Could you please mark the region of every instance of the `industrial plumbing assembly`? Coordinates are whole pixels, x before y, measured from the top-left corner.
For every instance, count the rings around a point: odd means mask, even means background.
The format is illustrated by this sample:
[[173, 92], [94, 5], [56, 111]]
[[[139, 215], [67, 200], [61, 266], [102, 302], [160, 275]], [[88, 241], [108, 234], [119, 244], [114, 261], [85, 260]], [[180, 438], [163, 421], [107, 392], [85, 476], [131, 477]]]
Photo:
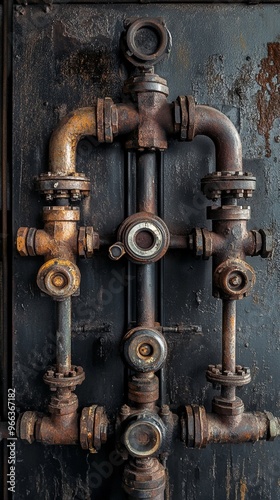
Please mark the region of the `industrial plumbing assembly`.
[[[127, 19], [121, 38], [121, 49], [133, 73], [123, 86], [124, 103], [115, 104], [110, 97], [98, 99], [96, 106], [77, 109], [62, 119], [51, 138], [49, 151], [50, 171], [37, 177], [36, 187], [48, 203], [43, 209], [44, 229], [21, 227], [17, 235], [17, 248], [21, 256], [40, 256], [45, 259], [37, 274], [37, 284], [40, 290], [55, 301], [57, 322], [56, 339], [56, 363], [45, 372], [44, 381], [52, 391], [47, 414], [43, 415], [36, 411], [27, 411], [18, 416], [17, 436], [31, 443], [35, 440], [45, 445], [58, 444], [80, 444], [83, 449], [95, 454], [108, 439], [109, 421], [105, 408], [96, 404], [80, 409], [75, 389], [85, 378], [83, 368], [72, 364], [71, 347], [71, 298], [80, 294], [81, 275], [77, 263], [79, 257], [93, 258], [105, 240], [90, 226], [79, 226], [80, 212], [77, 203], [90, 195], [90, 178], [76, 171], [76, 150], [79, 140], [85, 136], [94, 136], [99, 143], [111, 143], [119, 136], [123, 137], [125, 148], [136, 156], [137, 174], [136, 182], [137, 194], [136, 212], [129, 215], [119, 226], [114, 243], [109, 245], [108, 253], [113, 262], [125, 257], [137, 266], [136, 323], [125, 332], [121, 347], [124, 363], [129, 372], [127, 398], [112, 426], [116, 439], [116, 448], [126, 462], [123, 475], [123, 487], [129, 498], [163, 500], [166, 486], [166, 462], [174, 440], [179, 437], [188, 448], [202, 448], [211, 443], [240, 443], [274, 439], [280, 435], [280, 420], [267, 411], [246, 413], [242, 399], [236, 396], [236, 388], [250, 383], [250, 369], [236, 363], [236, 303], [250, 294], [255, 282], [255, 271], [246, 261], [247, 256], [270, 257], [272, 250], [272, 235], [268, 230], [247, 230], [247, 222], [250, 218], [250, 207], [238, 205], [238, 200], [251, 198], [256, 186], [255, 176], [242, 170], [242, 149], [239, 135], [231, 121], [218, 110], [202, 105], [196, 105], [193, 96], [181, 96], [171, 103], [167, 101], [169, 92], [166, 80], [154, 73], [154, 65], [168, 55], [171, 49], [171, 36], [163, 20], [158, 18]], [[165, 337], [166, 326], [159, 323], [156, 314], [156, 270], [165, 253], [179, 248], [197, 258], [212, 259], [213, 271], [213, 296], [222, 300], [222, 364], [210, 364], [206, 373], [207, 380], [222, 390], [213, 400], [212, 412], [208, 413], [202, 405], [186, 404], [183, 414], [173, 411], [165, 404], [158, 406], [160, 398], [159, 372], [166, 362], [168, 347]], [[208, 206], [207, 218], [212, 221], [212, 230], [196, 228], [184, 236], [172, 235], [163, 219], [158, 216], [159, 193], [158, 158], [168, 147], [168, 140], [191, 141], [198, 135], [208, 136], [214, 142], [216, 154], [216, 171], [205, 176], [201, 182], [202, 191], [209, 200], [221, 203]]]

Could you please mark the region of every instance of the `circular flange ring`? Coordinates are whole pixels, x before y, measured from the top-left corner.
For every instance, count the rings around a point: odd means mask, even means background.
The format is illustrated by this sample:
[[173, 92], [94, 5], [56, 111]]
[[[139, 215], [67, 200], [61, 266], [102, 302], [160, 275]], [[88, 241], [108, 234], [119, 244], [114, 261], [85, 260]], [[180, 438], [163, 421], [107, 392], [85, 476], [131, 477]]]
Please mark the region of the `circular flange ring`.
[[145, 264], [148, 263], [155, 262], [163, 257], [169, 247], [170, 241], [170, 235], [167, 227], [163, 220], [156, 216], [145, 212], [139, 212], [126, 219], [120, 227], [118, 233], [118, 238], [124, 245], [125, 251], [132, 261]]
[[51, 387], [58, 389], [59, 388], [70, 388], [71, 390], [75, 390], [76, 386], [81, 384], [85, 379], [85, 373], [81, 366], [71, 365], [71, 371], [67, 374], [57, 373], [55, 365], [52, 367], [44, 374], [43, 379], [45, 383]]
[[161, 19], [157, 18], [139, 18], [141, 19], [132, 20], [128, 25], [127, 33], [126, 31], [122, 38], [122, 42], [124, 54], [127, 60], [136, 67], [151, 66], [160, 61], [166, 54], [170, 52], [172, 42], [170, 33]]
[[158, 330], [150, 328], [138, 327], [127, 332], [123, 339], [123, 353], [126, 361], [131, 368], [139, 372], [148, 372], [153, 371], [155, 372], [159, 370], [165, 361], [167, 354], [167, 345], [164, 337]]

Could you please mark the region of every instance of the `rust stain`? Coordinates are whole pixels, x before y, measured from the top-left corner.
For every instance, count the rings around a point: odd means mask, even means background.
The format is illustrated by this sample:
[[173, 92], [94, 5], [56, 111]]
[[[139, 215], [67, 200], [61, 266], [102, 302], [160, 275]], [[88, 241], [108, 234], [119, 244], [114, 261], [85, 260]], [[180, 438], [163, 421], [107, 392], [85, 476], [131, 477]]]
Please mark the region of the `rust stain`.
[[246, 40], [245, 39], [243, 35], [244, 34], [240, 34], [239, 40], [241, 48], [244, 50], [246, 50], [247, 46]]
[[226, 479], [226, 500], [230, 500], [231, 490], [231, 465], [230, 461], [227, 462]]
[[248, 490], [247, 485], [245, 481], [245, 479], [241, 479], [240, 482], [240, 500], [245, 500], [246, 494]]
[[260, 71], [256, 78], [257, 83], [260, 85], [261, 89], [257, 94], [257, 104], [259, 113], [258, 130], [259, 134], [263, 135], [265, 139], [266, 153], [266, 157], [271, 157], [270, 136], [270, 132], [273, 126], [275, 119], [280, 117], [280, 95], [279, 91], [280, 83], [280, 43], [268, 43], [268, 57], [261, 59]]

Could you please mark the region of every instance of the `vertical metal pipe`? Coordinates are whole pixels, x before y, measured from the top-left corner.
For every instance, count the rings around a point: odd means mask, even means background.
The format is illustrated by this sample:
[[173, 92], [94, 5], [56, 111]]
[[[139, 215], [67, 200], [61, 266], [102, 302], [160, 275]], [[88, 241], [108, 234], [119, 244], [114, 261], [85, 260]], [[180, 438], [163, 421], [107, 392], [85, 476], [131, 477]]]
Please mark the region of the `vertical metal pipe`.
[[[165, 324], [165, 315], [164, 292], [164, 268], [165, 260], [161, 259], [159, 263], [159, 282], [158, 286], [159, 290], [159, 305], [158, 320], [163, 327]], [[159, 216], [164, 219], [164, 159], [164, 152], [160, 152], [160, 165], [158, 183], [158, 194]], [[166, 380], [166, 369], [164, 364], [159, 373], [160, 393], [160, 404], [162, 405], [166, 404], [167, 385]]]
[[[142, 152], [137, 154], [137, 211], [146, 211], [155, 214], [157, 210], [156, 189], [156, 152]], [[155, 264], [144, 264], [137, 267], [137, 323], [153, 327], [155, 322]]]
[[137, 269], [137, 323], [140, 325], [144, 325], [148, 326], [153, 327], [155, 322], [155, 264], [145, 264], [143, 265], [139, 265]]
[[[225, 300], [224, 298], [222, 306], [222, 368], [223, 374], [226, 370], [235, 374], [236, 364], [236, 300]], [[234, 400], [236, 392], [235, 387], [223, 387], [222, 385], [221, 395], [226, 398], [230, 400]]]
[[60, 373], [68, 373], [71, 369], [71, 297], [69, 297], [64, 300], [57, 303], [57, 318], [56, 341], [56, 359], [57, 371]]
[[157, 210], [156, 195], [156, 152], [142, 152], [137, 154], [137, 203], [138, 211], [144, 211], [156, 214]]

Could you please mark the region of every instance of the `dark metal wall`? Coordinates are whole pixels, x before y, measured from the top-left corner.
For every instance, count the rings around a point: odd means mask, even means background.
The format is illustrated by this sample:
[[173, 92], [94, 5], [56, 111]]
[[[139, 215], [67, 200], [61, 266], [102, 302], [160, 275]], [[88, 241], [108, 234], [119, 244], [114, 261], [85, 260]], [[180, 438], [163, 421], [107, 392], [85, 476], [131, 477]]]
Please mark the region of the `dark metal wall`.
[[[233, 121], [241, 135], [245, 168], [257, 176], [257, 190], [251, 203], [252, 211], [251, 229], [272, 228], [276, 243], [279, 238], [279, 164], [280, 122], [279, 118], [280, 14], [278, 5], [174, 4], [144, 5], [53, 5], [49, 10], [38, 6], [21, 7], [14, 12], [13, 81], [13, 226], [14, 236], [19, 226], [42, 227], [41, 214], [43, 203], [34, 189], [33, 178], [48, 169], [48, 142], [52, 131], [65, 113], [82, 106], [91, 106], [97, 97], [111, 96], [116, 102], [121, 102], [121, 87], [128, 73], [119, 52], [119, 40], [125, 17], [163, 17], [172, 35], [173, 45], [170, 57], [157, 65], [157, 73], [168, 80], [171, 102], [179, 95], [193, 94], [197, 103], [208, 104], [221, 110]], [[166, 400], [175, 409], [187, 403], [202, 403], [210, 410], [213, 388], [204, 380], [207, 364], [220, 362], [221, 313], [220, 302], [211, 295], [211, 261], [197, 261], [182, 250], [169, 250], [162, 267], [163, 281], [164, 326], [186, 325], [186, 334], [171, 333], [167, 336], [169, 351], [166, 373]], [[133, 285], [133, 269], [128, 276], [125, 261], [111, 262], [105, 248], [88, 260], [79, 262], [82, 275], [81, 295], [74, 299], [73, 361], [85, 368], [86, 380], [77, 391], [81, 406], [97, 403], [105, 406], [112, 418], [124, 401], [125, 373], [119, 350], [120, 341], [127, 328], [127, 296]], [[170, 498], [193, 500], [276, 500], [280, 495], [279, 442], [237, 445], [214, 445], [202, 450], [187, 450], [178, 440], [169, 459]], [[17, 492], [14, 499], [121, 499], [125, 496], [121, 489], [121, 465], [115, 463], [112, 453], [114, 442], [111, 438], [99, 455], [89, 455], [77, 447], [17, 443]], [[247, 410], [269, 410], [280, 416], [279, 366], [280, 352], [278, 311], [280, 251], [277, 246], [270, 260], [249, 259], [257, 272], [257, 282], [252, 296], [238, 303], [238, 361], [252, 368], [253, 382], [241, 390]], [[50, 298], [40, 296], [35, 277], [41, 261], [38, 257], [22, 259], [15, 251], [13, 270], [13, 344], [14, 348], [13, 373], [19, 411], [31, 409], [46, 411], [49, 392], [41, 378], [54, 356], [54, 305]], [[200, 178], [214, 168], [214, 149], [210, 139], [198, 138], [190, 144], [171, 142], [162, 167], [164, 218], [172, 234], [187, 234], [193, 227], [206, 226], [206, 200], [200, 192]], [[127, 214], [127, 160], [121, 143], [97, 147], [93, 139], [84, 139], [78, 147], [78, 170], [90, 175], [93, 195], [83, 204], [82, 223], [94, 226], [103, 236], [112, 236]]]

